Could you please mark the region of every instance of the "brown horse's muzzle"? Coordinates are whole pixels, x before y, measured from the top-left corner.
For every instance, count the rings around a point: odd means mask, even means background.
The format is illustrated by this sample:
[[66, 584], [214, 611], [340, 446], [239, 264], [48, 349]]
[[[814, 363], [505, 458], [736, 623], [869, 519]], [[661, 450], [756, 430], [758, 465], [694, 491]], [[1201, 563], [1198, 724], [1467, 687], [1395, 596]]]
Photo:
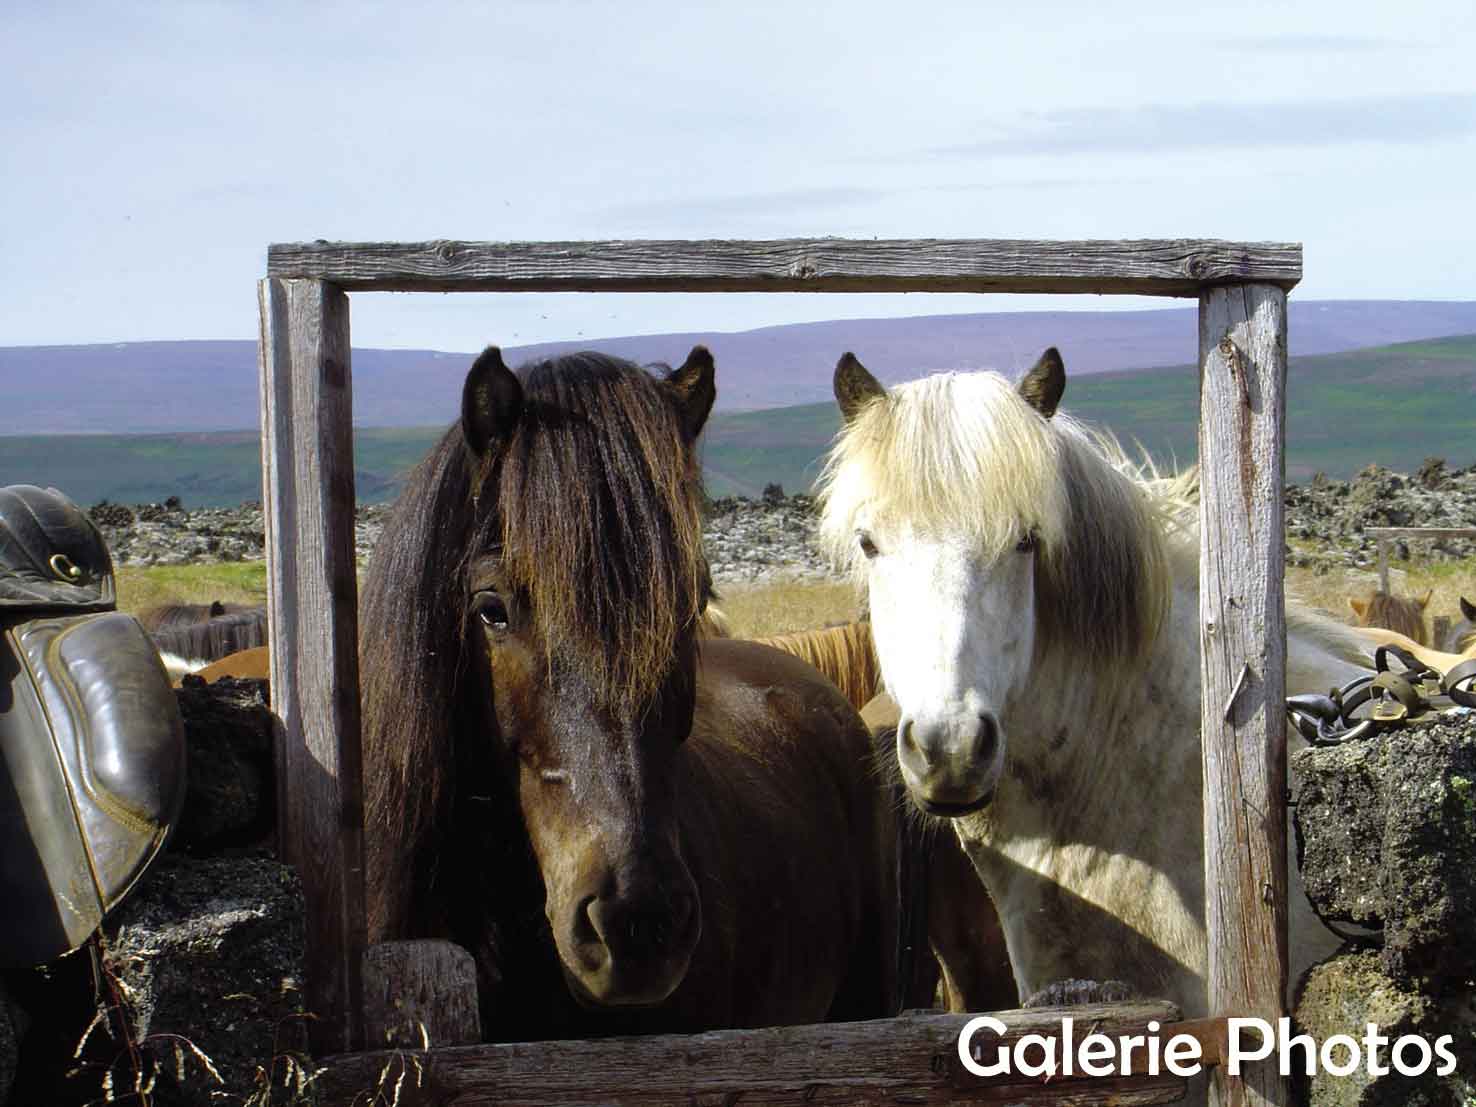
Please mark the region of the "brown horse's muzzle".
[[554, 930], [561, 958], [578, 998], [600, 1005], [619, 1006], [656, 1004], [665, 1000], [682, 982], [701, 932], [701, 914], [696, 885], [682, 861], [673, 856], [664, 881], [648, 879], [619, 880], [607, 877], [600, 890], [575, 898]]

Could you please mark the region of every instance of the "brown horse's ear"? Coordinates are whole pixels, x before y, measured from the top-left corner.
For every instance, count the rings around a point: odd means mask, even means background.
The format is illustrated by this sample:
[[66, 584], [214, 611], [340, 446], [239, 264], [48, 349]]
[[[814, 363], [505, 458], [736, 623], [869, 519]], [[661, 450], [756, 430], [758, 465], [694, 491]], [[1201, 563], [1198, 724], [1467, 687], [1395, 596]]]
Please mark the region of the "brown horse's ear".
[[851, 352], [846, 352], [839, 360], [834, 372], [833, 383], [834, 394], [845, 422], [850, 424], [863, 409], [874, 400], [885, 396], [885, 389]]
[[1459, 605], [1465, 619], [1472, 621], [1476, 621], [1476, 605], [1462, 595], [1459, 600]]
[[1416, 606], [1423, 611], [1427, 608], [1433, 596], [1433, 588], [1427, 590], [1423, 596], [1415, 600]]
[[715, 401], [715, 364], [712, 356], [706, 346], [698, 345], [693, 347], [684, 363], [668, 375], [664, 383], [672, 392], [677, 402], [683, 431], [688, 441], [695, 441], [703, 428]]
[[1367, 600], [1361, 600], [1349, 596], [1348, 601], [1350, 607], [1357, 617], [1362, 618], [1367, 614], [1369, 604]]
[[521, 415], [523, 408], [523, 389], [517, 378], [505, 365], [498, 347], [490, 345], [477, 359], [469, 371], [464, 386], [462, 400], [462, 430], [464, 440], [471, 451], [479, 457], [484, 456], [492, 445], [508, 437]]
[[1017, 390], [1027, 403], [1047, 419], [1053, 416], [1064, 393], [1066, 380], [1064, 366], [1061, 356], [1055, 347], [1049, 347], [1041, 356], [1035, 365], [1020, 382]]

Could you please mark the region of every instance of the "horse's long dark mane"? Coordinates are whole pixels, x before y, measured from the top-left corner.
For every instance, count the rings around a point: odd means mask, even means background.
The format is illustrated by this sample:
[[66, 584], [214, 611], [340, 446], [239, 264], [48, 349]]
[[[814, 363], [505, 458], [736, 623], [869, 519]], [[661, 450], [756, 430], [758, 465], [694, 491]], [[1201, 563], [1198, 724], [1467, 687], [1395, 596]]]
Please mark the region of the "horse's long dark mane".
[[[471, 486], [459, 428], [454, 426], [411, 474], [375, 548], [360, 602], [360, 651], [370, 935], [397, 936], [408, 920], [392, 906], [407, 899], [422, 900], [433, 878], [429, 848], [454, 775], [455, 736], [469, 725], [460, 710], [459, 684], [467, 677], [462, 612], [464, 601], [464, 559], [472, 522], [470, 503]], [[408, 889], [405, 898], [391, 894], [399, 886]]]
[[[707, 575], [701, 551], [698, 477], [681, 435], [675, 399], [640, 367], [588, 352], [536, 363], [520, 369], [525, 408], [513, 434], [475, 466], [458, 425], [452, 427], [410, 477], [380, 539], [362, 593], [360, 621], [369, 898], [371, 937], [391, 937], [436, 926], [453, 896], [471, 894], [465, 867], [497, 863], [484, 852], [488, 835], [501, 839], [510, 865], [525, 857], [516, 796], [495, 763], [488, 677], [465, 618], [471, 560], [499, 553], [507, 576], [528, 604], [542, 639], [576, 654], [586, 675], [611, 705], [635, 703], [666, 673], [679, 635], [689, 628], [700, 610]], [[481, 842], [467, 842], [469, 824]]]

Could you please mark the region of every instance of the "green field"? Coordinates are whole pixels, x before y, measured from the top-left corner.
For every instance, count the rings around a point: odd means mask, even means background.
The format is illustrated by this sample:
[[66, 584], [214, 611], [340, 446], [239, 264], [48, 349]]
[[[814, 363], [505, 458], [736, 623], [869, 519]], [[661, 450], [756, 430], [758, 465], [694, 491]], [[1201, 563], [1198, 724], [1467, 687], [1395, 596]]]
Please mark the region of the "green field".
[[[1409, 472], [1428, 456], [1444, 456], [1453, 467], [1476, 463], [1476, 335], [1293, 359], [1289, 371], [1287, 471], [1289, 479], [1302, 480], [1318, 470], [1343, 478], [1372, 462]], [[157, 502], [175, 494], [189, 507], [230, 505], [261, 498], [258, 436], [244, 432], [127, 436], [0, 437], [0, 484], [39, 483], [58, 487], [79, 502]], [[755, 412], [714, 415], [704, 436], [703, 457], [710, 495], [758, 495], [772, 481], [792, 492], [808, 488], [818, 471], [819, 459], [840, 424], [834, 404], [815, 404]], [[1139, 441], [1162, 462], [1188, 463], [1196, 457], [1198, 381], [1194, 366], [1090, 375], [1069, 380], [1064, 408], [1113, 429], [1125, 442]], [[355, 431], [356, 484], [361, 502], [391, 499], [407, 471], [433, 445], [436, 428], [364, 428]]]

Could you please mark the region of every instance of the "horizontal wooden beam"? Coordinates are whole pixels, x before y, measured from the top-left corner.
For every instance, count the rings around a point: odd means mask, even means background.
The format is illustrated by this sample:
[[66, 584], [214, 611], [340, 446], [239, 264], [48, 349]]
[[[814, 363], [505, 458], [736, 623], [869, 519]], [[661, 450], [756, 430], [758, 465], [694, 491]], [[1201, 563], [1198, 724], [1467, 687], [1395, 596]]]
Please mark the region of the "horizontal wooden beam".
[[1364, 533], [1379, 539], [1398, 537], [1422, 539], [1469, 539], [1476, 538], [1476, 527], [1416, 527], [1364, 527]]
[[980, 292], [1129, 294], [1189, 297], [1220, 283], [1254, 281], [1291, 289], [1302, 276], [1301, 244], [1224, 242], [1215, 240], [1125, 240], [1121, 241], [796, 239], [764, 241], [714, 240], [535, 242], [309, 243], [272, 245], [267, 252], [269, 277], [319, 279], [351, 291], [881, 292]]
[[[1186, 1080], [1171, 1075], [1143, 1076], [1143, 1051], [1134, 1054], [1135, 1075], [1098, 1077], [975, 1076], [964, 1069], [958, 1054], [959, 1033], [972, 1016], [916, 1013], [888, 1020], [676, 1035], [487, 1045], [354, 1054], [325, 1059], [314, 1087], [324, 1104], [366, 1102], [376, 1094], [404, 1105], [465, 1103], [582, 1104], [740, 1103], [744, 1105], [919, 1104], [1010, 1102], [1071, 1105], [1167, 1103], [1183, 1096]], [[1164, 1001], [997, 1012], [1008, 1031], [998, 1039], [986, 1030], [974, 1040], [988, 1064], [1001, 1044], [1007, 1046], [1028, 1033], [1060, 1039], [1063, 1017], [1075, 1019], [1074, 1041], [1094, 1031], [1108, 1036], [1145, 1035], [1150, 1021], [1161, 1023], [1160, 1038], [1168, 1039], [1179, 1027], [1206, 1043], [1218, 1040], [1219, 1028], [1208, 1023], [1175, 1024], [1176, 1008]], [[1026, 1058], [1038, 1062], [1041, 1050], [1032, 1046]]]

